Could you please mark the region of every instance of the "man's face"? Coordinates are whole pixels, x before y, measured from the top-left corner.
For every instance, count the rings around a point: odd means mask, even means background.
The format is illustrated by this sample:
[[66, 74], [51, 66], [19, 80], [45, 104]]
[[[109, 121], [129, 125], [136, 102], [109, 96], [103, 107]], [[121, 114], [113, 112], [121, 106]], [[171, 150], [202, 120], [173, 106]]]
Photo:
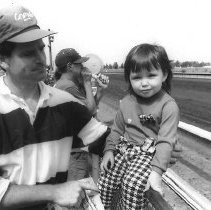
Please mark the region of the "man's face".
[[46, 65], [46, 56], [44, 50], [45, 45], [44, 44], [42, 40], [40, 40], [42, 39], [27, 43], [17, 43], [11, 55], [7, 60], [9, 67], [7, 70], [7, 73], [13, 80], [25, 82], [35, 83], [45, 79], [47, 66]]
[[72, 64], [71, 71], [73, 73], [73, 77], [81, 84], [83, 84], [83, 78], [81, 74], [82, 71], [84, 71], [85, 67], [84, 68], [82, 64]]

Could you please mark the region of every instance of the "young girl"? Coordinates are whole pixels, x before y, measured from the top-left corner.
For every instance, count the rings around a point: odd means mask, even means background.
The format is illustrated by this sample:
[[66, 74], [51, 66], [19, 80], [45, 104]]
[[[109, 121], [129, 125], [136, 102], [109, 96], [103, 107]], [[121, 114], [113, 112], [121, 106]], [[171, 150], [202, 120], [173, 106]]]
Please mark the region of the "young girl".
[[99, 181], [99, 189], [101, 194], [101, 198], [105, 208], [109, 208], [114, 193], [120, 188], [122, 209], [144, 209], [146, 205], [146, 198], [144, 193], [147, 183], [155, 190], [163, 194], [161, 186], [161, 174], [166, 171], [170, 158], [172, 150], [177, 140], [177, 128], [179, 121], [179, 109], [174, 99], [169, 95], [170, 91], [172, 75], [172, 68], [164, 47], [148, 44], [142, 44], [132, 48], [126, 58], [124, 66], [124, 71], [125, 79], [129, 85], [129, 93], [120, 101], [120, 105], [115, 118], [113, 127], [111, 132], [107, 139], [104, 155], [101, 165], [102, 172]]

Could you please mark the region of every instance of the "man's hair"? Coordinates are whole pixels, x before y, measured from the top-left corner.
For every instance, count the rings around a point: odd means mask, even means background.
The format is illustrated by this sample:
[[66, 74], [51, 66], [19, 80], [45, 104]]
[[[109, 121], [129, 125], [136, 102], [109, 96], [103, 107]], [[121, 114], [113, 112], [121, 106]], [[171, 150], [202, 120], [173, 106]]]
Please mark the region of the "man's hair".
[[67, 66], [63, 66], [65, 67], [56, 67], [55, 73], [54, 74], [54, 78], [56, 81], [60, 79], [63, 73], [67, 72]]
[[4, 41], [6, 42], [1, 43], [0, 46], [0, 70], [4, 70], [2, 71], [6, 72], [6, 69], [5, 69], [3, 64], [1, 63], [4, 62], [5, 58], [10, 57], [13, 51], [16, 46], [16, 43], [10, 42]]
[[12, 53], [12, 52], [16, 46], [16, 43], [10, 42], [4, 41], [6, 42], [1, 43], [0, 46], [0, 59], [3, 57], [10, 57]]

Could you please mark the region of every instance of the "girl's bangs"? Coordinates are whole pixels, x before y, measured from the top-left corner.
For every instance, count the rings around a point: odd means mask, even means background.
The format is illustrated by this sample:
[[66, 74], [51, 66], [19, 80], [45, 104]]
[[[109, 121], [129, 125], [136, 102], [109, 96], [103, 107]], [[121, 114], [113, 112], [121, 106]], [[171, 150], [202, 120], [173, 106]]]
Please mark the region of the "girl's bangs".
[[156, 56], [151, 54], [152, 55], [148, 55], [144, 56], [143, 55], [139, 56], [134, 56], [134, 57], [131, 61], [131, 68], [130, 68], [132, 72], [136, 73], [146, 70], [150, 72], [153, 69], [157, 69], [161, 66], [160, 65], [158, 62], [158, 58], [157, 60]]

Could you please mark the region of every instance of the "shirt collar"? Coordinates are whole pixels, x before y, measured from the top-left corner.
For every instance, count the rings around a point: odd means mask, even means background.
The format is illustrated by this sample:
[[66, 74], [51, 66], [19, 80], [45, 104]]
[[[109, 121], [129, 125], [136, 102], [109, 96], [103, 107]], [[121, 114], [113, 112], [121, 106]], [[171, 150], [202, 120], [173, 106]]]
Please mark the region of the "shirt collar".
[[4, 75], [0, 77], [0, 86], [1, 94], [6, 95], [11, 95], [12, 94], [10, 90], [6, 84], [4, 82], [4, 78], [7, 76]]
[[[41, 93], [40, 96], [40, 100], [43, 100], [44, 101], [50, 98], [51, 95], [53, 94], [51, 88], [42, 81], [37, 84], [39, 84], [40, 92]], [[6, 76], [4, 75], [2, 76], [0, 76], [0, 86], [1, 94], [4, 95], [10, 95], [10, 96], [14, 95], [6, 84], [5, 85], [4, 79]]]
[[52, 96], [53, 92], [52, 94], [52, 89], [42, 81], [40, 83], [39, 81], [40, 94], [41, 92], [40, 98], [42, 98], [43, 100], [47, 100], [48, 99]]

